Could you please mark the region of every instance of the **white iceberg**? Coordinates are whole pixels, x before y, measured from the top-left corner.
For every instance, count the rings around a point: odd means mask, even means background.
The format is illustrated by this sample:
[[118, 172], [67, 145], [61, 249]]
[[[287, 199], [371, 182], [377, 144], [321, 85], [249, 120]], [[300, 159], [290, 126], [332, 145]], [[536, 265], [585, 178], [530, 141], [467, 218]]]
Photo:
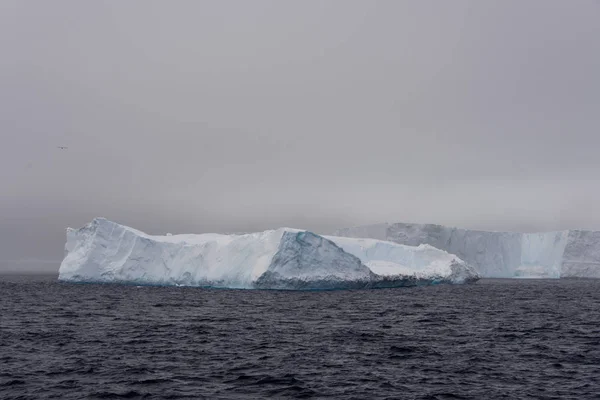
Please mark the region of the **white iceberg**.
[[306, 231], [286, 228], [242, 235], [200, 234], [154, 236], [98, 217], [80, 230], [68, 229], [65, 256], [59, 270], [59, 280], [72, 282], [121, 283], [140, 285], [179, 285], [236, 288], [293, 289], [326, 289], [394, 287], [441, 283], [467, 283], [477, 280], [478, 276], [474, 269], [454, 255], [427, 245], [412, 247], [383, 241], [322, 236]]
[[454, 254], [475, 268], [482, 277], [509, 278], [600, 278], [600, 231], [571, 230], [535, 233], [499, 232], [462, 229], [430, 224], [393, 223], [395, 224], [377, 224], [337, 230], [334, 235], [352, 238], [372, 238], [412, 246], [427, 244]]

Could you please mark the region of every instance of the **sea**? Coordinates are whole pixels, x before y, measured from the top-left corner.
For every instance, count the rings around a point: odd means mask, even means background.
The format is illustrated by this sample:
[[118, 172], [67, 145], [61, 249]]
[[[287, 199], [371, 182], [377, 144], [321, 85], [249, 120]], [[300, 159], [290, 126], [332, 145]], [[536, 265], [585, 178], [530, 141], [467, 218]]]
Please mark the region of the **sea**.
[[473, 284], [372, 290], [305, 291], [238, 290], [58, 283], [56, 275], [1, 275], [0, 280], [0, 399], [289, 399], [600, 399], [600, 280], [513, 280], [485, 279]]

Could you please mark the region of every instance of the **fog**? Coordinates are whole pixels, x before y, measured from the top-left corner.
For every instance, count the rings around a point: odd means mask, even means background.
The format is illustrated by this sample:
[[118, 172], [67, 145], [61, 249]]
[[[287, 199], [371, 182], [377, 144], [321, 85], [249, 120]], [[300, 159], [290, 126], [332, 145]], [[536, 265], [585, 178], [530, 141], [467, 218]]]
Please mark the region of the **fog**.
[[576, 228], [600, 229], [600, 77], [600, 2], [592, 0], [464, 1], [208, 1], [3, 1], [0, 11], [0, 270], [56, 270], [63, 256], [66, 226], [79, 227], [100, 215], [151, 233], [242, 232], [288, 226], [323, 232], [361, 224], [398, 221], [445, 224], [469, 228], [528, 231]]

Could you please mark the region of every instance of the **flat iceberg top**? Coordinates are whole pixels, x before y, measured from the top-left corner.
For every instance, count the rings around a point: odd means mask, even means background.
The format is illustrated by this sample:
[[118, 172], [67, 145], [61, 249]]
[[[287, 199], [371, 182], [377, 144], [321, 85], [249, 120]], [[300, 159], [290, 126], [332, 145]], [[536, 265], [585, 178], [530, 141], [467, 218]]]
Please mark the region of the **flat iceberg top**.
[[320, 289], [405, 286], [415, 284], [440, 283], [461, 283], [475, 281], [478, 277], [474, 270], [456, 256], [427, 245], [415, 247], [375, 240], [326, 237], [298, 229], [284, 228], [255, 233], [231, 235], [215, 234], [151, 235], [98, 217], [82, 229], [68, 229], [64, 259], [59, 270], [59, 279], [64, 281], [85, 282], [112, 282], [136, 284], [182, 285], [239, 288], [300, 289]]
[[[290, 228], [280, 228], [276, 230], [270, 230], [259, 232], [240, 234], [225, 234], [213, 233], [191, 234], [180, 234], [152, 235], [133, 228], [115, 223], [104, 218], [95, 218], [92, 222], [82, 229], [86, 229], [91, 225], [96, 225], [100, 227], [110, 226], [113, 228], [118, 225], [118, 229], [126, 232], [130, 232], [138, 237], [148, 239], [157, 242], [191, 244], [203, 244], [209, 242], [213, 242], [225, 245], [234, 240], [242, 238], [253, 239], [259, 240], [263, 237], [285, 231], [294, 232], [299, 232], [302, 230]], [[68, 228], [68, 231], [77, 231], [76, 229]]]

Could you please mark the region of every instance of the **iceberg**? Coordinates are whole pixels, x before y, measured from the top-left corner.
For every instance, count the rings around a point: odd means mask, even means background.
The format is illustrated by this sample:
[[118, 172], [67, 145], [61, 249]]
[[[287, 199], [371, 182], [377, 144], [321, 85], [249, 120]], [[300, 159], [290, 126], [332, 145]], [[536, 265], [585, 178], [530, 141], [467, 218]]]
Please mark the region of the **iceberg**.
[[479, 277], [473, 268], [456, 256], [426, 244], [414, 247], [372, 239], [354, 239], [330, 236], [321, 236], [308, 231], [286, 228], [255, 233], [232, 235], [215, 234], [151, 235], [102, 218], [97, 218], [80, 229], [67, 229], [67, 241], [65, 247], [65, 257], [59, 269], [59, 280], [68, 282], [117, 283], [140, 285], [173, 285], [250, 289], [279, 289], [302, 290], [400, 287], [441, 283], [461, 284], [476, 281]]
[[600, 278], [600, 231], [572, 230], [536, 233], [499, 232], [464, 229], [431, 224], [384, 223], [337, 230], [334, 235], [352, 238], [370, 238], [413, 246], [427, 244], [454, 254], [475, 268], [481, 277], [500, 278]]

